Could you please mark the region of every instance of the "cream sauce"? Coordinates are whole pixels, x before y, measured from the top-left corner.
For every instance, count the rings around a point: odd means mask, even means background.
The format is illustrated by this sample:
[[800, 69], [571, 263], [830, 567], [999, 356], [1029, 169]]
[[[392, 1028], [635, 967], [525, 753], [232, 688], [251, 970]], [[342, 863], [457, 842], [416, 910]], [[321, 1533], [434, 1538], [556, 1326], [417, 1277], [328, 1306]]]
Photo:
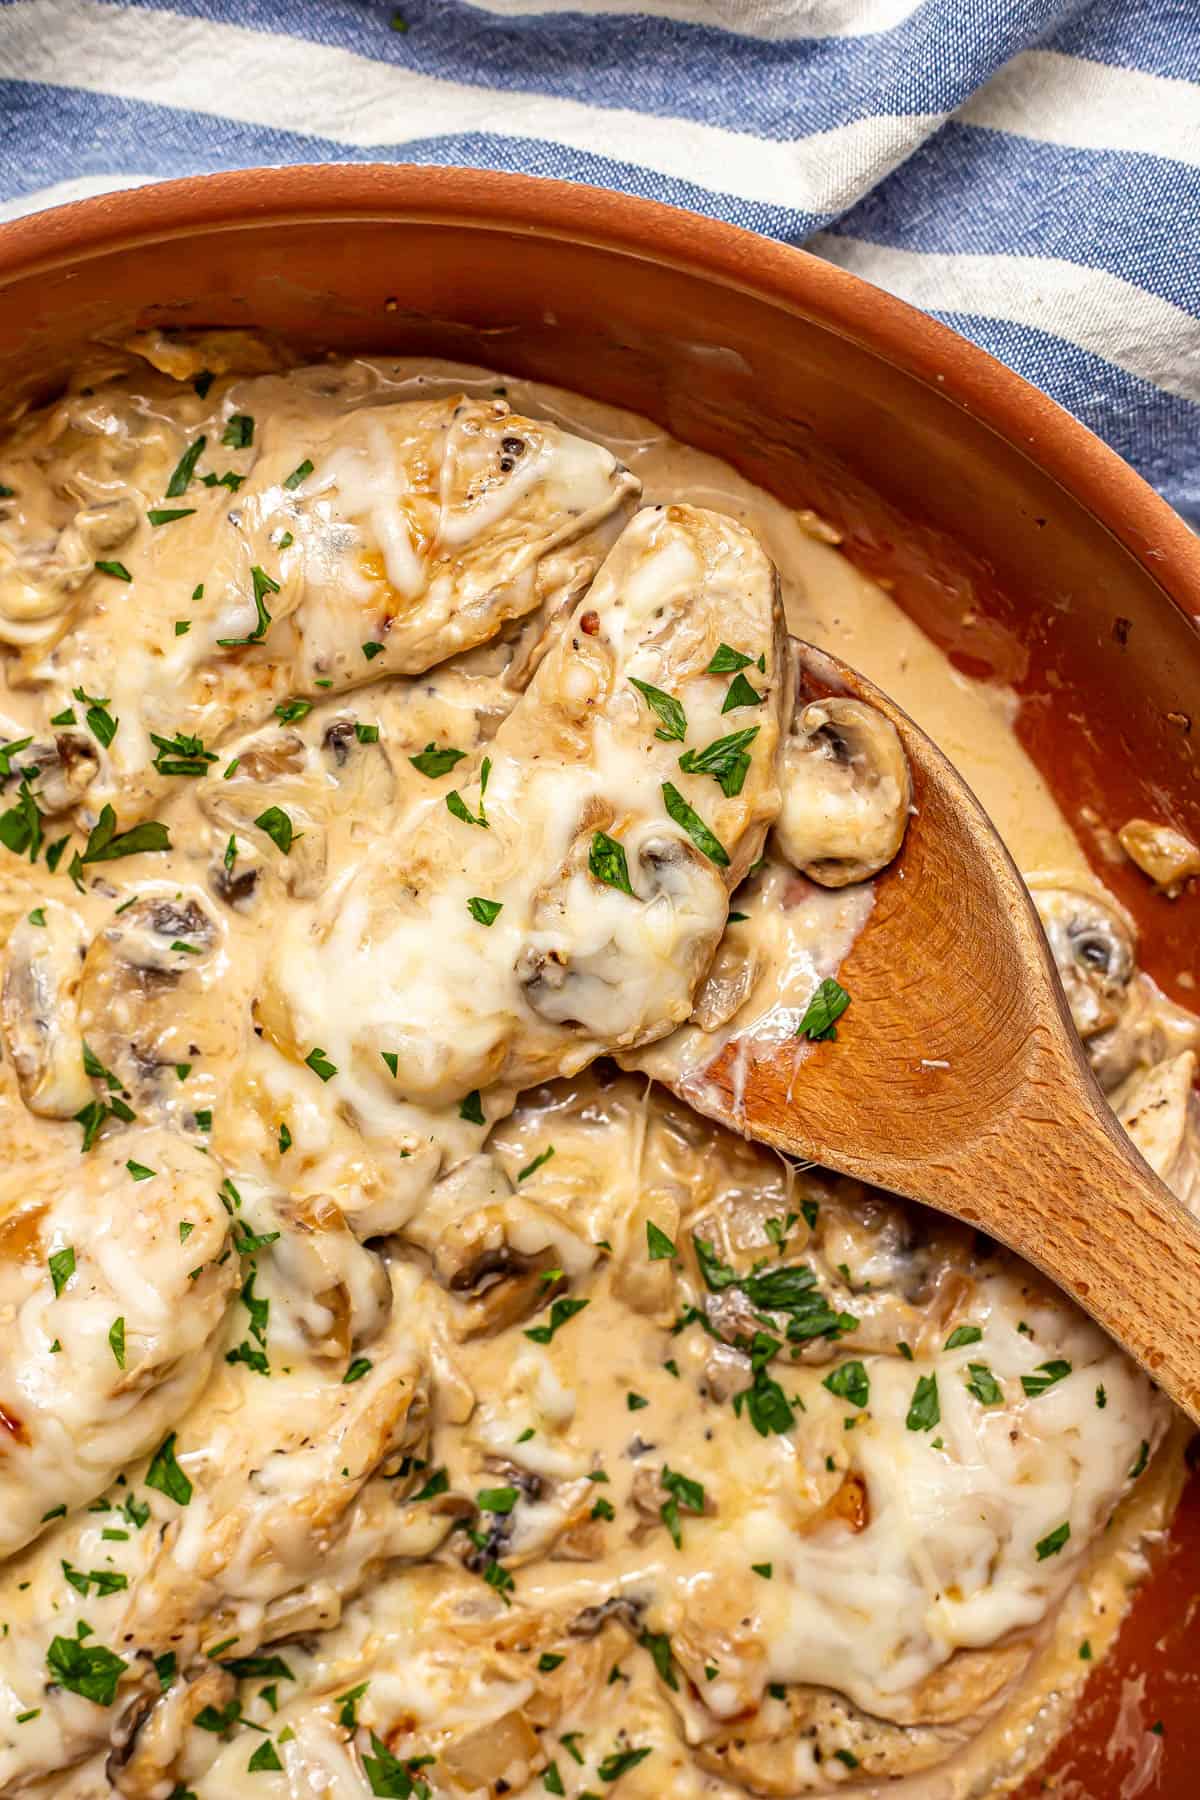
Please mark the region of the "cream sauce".
[[[700, 1118], [641, 1075], [577, 1071], [602, 1049], [623, 1048], [685, 1090], [729, 1031], [792, 1039], [815, 986], [837, 969], [871, 905], [870, 883], [826, 891], [759, 848], [779, 805], [777, 743], [787, 713], [778, 617], [757, 538], [781, 570], [789, 628], [832, 648], [892, 692], [958, 761], [1026, 867], [1049, 868], [1079, 1026], [1119, 1082], [1154, 1078], [1128, 1126], [1191, 1180], [1190, 1140], [1169, 1128], [1196, 1022], [1165, 1012], [1108, 925], [1080, 924], [1080, 853], [1011, 730], [1013, 700], [966, 680], [802, 518], [635, 416], [479, 371], [366, 361], [279, 374], [261, 345], [237, 338], [138, 345], [165, 377], [117, 352], [0, 451], [0, 480], [18, 490], [2, 534], [7, 736], [34, 737], [49, 838], [75, 831], [57, 872], [5, 853], [0, 888], [6, 955], [0, 1111], [12, 1162], [0, 1200], [0, 1375], [7, 1527], [0, 1648], [0, 1789], [89, 1796], [352, 1800], [405, 1787], [387, 1760], [432, 1757], [410, 1779], [436, 1796], [824, 1794], [839, 1787], [953, 1797], [1041, 1753], [1079, 1675], [1077, 1638], [1116, 1618], [1142, 1535], [1168, 1511], [1180, 1452], [1165, 1403], [1097, 1330], [1018, 1263], [932, 1215], [782, 1162]], [[169, 827], [172, 848], [67, 868], [110, 799], [120, 828], [150, 816]], [[512, 980], [527, 951], [579, 977], [584, 1003], [537, 1012]], [[750, 767], [733, 791], [678, 759], [753, 719]], [[188, 518], [149, 525], [180, 456], [203, 435], [193, 472], [243, 477], [171, 496]], [[277, 629], [218, 656], [220, 635], [254, 633], [252, 567], [271, 567]], [[587, 877], [586, 847], [597, 829], [626, 847], [631, 891]], [[730, 853], [726, 870], [657, 802], [670, 780]], [[659, 738], [629, 675], [683, 703], [688, 736]], [[149, 767], [150, 733], [201, 737], [193, 775]], [[726, 714], [732, 673], [707, 670], [720, 643], [745, 651], [756, 700]], [[641, 481], [647, 511], [596, 575]], [[79, 1111], [90, 1106], [98, 1143], [81, 1156]], [[502, 905], [490, 925], [468, 912], [469, 898]]]

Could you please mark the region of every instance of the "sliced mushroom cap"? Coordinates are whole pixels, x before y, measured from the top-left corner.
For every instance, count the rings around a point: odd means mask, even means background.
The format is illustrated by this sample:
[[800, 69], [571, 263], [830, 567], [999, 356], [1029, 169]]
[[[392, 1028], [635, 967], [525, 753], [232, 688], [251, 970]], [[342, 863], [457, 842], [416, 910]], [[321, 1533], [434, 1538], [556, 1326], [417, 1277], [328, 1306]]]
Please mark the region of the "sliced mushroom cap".
[[136, 531], [140, 516], [139, 508], [130, 494], [98, 501], [81, 508], [60, 541], [60, 548], [69, 562], [76, 554], [84, 560], [93, 560], [123, 543]]
[[1132, 1077], [1113, 1098], [1119, 1120], [1149, 1165], [1191, 1211], [1200, 1212], [1200, 1100], [1195, 1091], [1197, 1056], [1190, 1050]]
[[354, 819], [370, 819], [391, 805], [395, 797], [396, 779], [386, 748], [380, 738], [360, 737], [361, 730], [377, 729], [356, 718], [343, 717], [335, 720], [326, 728], [321, 741], [322, 763], [338, 789], [338, 808]]
[[299, 1200], [278, 1200], [273, 1209], [282, 1230], [271, 1251], [271, 1277], [287, 1286], [292, 1303], [288, 1312], [317, 1355], [344, 1361], [356, 1350], [376, 1337], [385, 1324], [391, 1309], [392, 1291], [381, 1257], [359, 1243], [341, 1211], [328, 1196], [318, 1195]]
[[225, 962], [220, 929], [207, 904], [174, 888], [159, 895], [143, 895], [98, 933], [87, 952], [79, 992], [79, 1015], [82, 1034], [98, 1058], [133, 1096], [136, 1111], [162, 1100], [165, 1081], [176, 1085], [175, 1067], [203, 1056], [219, 1059], [233, 1055], [240, 1023], [231, 1013], [219, 985]]
[[[297, 733], [273, 730], [233, 749], [230, 773], [211, 775], [196, 784], [196, 797], [202, 811], [217, 827], [210, 884], [226, 903], [244, 911], [260, 889], [264, 873], [271, 873], [296, 898], [311, 898], [321, 890], [327, 868], [328, 836], [324, 820], [319, 817], [322, 787], [327, 778], [317, 756]], [[234, 858], [228, 859], [229, 835], [237, 839]]]
[[484, 1155], [466, 1159], [435, 1186], [428, 1205], [405, 1226], [405, 1237], [430, 1252], [436, 1279], [467, 1302], [456, 1327], [464, 1338], [495, 1332], [531, 1315], [562, 1289], [567, 1277], [583, 1273], [595, 1263], [596, 1248], [583, 1242], [557, 1214], [514, 1192], [502, 1170]]
[[2, 999], [4, 1037], [26, 1107], [43, 1117], [71, 1118], [94, 1098], [92, 1086], [84, 1068], [78, 1005], [86, 942], [82, 924], [73, 911], [56, 902], [46, 902], [40, 910], [45, 923], [39, 927], [27, 916], [16, 926], [9, 940]]
[[1033, 877], [1030, 882], [1031, 893], [1049, 941], [1078, 1034], [1084, 1041], [1116, 1025], [1127, 1006], [1129, 986], [1135, 971], [1135, 932], [1128, 914], [1101, 891], [1078, 885], [1048, 885]]
[[31, 745], [20, 757], [20, 769], [28, 775], [40, 810], [51, 817], [66, 813], [84, 798], [100, 767], [100, 759], [94, 743], [80, 734], [66, 731], [58, 733], [51, 743]]
[[1177, 896], [1185, 881], [1200, 874], [1200, 848], [1189, 838], [1169, 825], [1136, 818], [1128, 821], [1117, 834], [1120, 844], [1130, 858], [1169, 898]]
[[237, 1682], [229, 1672], [211, 1663], [190, 1680], [173, 1682], [167, 1691], [161, 1694], [158, 1676], [148, 1662], [146, 1687], [124, 1714], [116, 1744], [105, 1762], [105, 1773], [114, 1793], [126, 1800], [158, 1800], [177, 1772], [177, 1763], [192, 1723], [205, 1707], [223, 1708], [236, 1694]]
[[874, 708], [853, 698], [831, 697], [807, 704], [796, 716], [784, 747], [783, 804], [774, 830], [781, 853], [795, 867], [821, 885], [835, 888], [866, 880], [880, 871], [899, 851], [907, 825], [911, 800], [911, 781], [907, 761], [895, 727]]

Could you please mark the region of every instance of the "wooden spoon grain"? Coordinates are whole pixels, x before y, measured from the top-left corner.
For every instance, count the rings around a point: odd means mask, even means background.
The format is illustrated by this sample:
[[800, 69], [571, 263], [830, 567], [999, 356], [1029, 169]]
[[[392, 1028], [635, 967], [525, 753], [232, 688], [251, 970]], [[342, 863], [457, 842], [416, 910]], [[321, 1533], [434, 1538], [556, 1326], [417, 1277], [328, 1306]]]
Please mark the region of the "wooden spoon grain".
[[914, 810], [900, 855], [877, 881], [875, 907], [838, 975], [853, 999], [834, 1040], [815, 1044], [797, 1069], [794, 1045], [732, 1040], [705, 1070], [703, 1107], [734, 1129], [795, 1155], [955, 1215], [993, 1236], [1040, 1268], [1096, 1319], [1194, 1420], [1200, 1420], [1200, 1226], [1151, 1170], [1120, 1127], [1087, 1065], [1040, 921], [1019, 873], [978, 801], [940, 751], [893, 702], [855, 671], [813, 646], [800, 645], [800, 703], [832, 693], [855, 696], [877, 707], [897, 727], [912, 768]]

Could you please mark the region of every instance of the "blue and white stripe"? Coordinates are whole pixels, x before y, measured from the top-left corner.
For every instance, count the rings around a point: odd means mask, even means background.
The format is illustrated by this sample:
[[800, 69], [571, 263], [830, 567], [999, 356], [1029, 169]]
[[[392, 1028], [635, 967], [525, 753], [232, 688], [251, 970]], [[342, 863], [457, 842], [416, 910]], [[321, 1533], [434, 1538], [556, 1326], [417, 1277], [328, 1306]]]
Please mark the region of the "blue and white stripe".
[[686, 206], [810, 248], [943, 318], [1043, 387], [1106, 438], [1192, 519], [1200, 522], [1200, 0], [398, 0], [407, 30], [391, 29], [394, 0], [0, 0], [0, 217], [166, 176], [262, 163], [332, 160], [398, 160], [479, 165], [584, 180]]

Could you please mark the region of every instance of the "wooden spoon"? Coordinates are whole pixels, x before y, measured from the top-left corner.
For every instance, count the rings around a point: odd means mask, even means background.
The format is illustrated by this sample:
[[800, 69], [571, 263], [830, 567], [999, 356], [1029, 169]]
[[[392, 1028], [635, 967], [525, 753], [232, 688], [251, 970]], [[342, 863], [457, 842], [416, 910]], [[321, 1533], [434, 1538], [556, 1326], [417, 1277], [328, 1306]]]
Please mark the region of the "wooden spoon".
[[1000, 1240], [1045, 1272], [1110, 1334], [1194, 1420], [1200, 1420], [1200, 1225], [1153, 1173], [1120, 1127], [1087, 1065], [1036, 910], [1011, 858], [973, 793], [938, 749], [895, 704], [860, 675], [819, 649], [800, 645], [800, 702], [832, 693], [860, 697], [886, 714], [900, 734], [912, 770], [914, 809], [901, 853], [877, 881], [874, 909], [838, 975], [853, 999], [832, 1040], [814, 1044], [797, 1068], [795, 1046], [733, 1039], [704, 1072], [702, 1107], [733, 1128], [792, 1154], [950, 1213]]

